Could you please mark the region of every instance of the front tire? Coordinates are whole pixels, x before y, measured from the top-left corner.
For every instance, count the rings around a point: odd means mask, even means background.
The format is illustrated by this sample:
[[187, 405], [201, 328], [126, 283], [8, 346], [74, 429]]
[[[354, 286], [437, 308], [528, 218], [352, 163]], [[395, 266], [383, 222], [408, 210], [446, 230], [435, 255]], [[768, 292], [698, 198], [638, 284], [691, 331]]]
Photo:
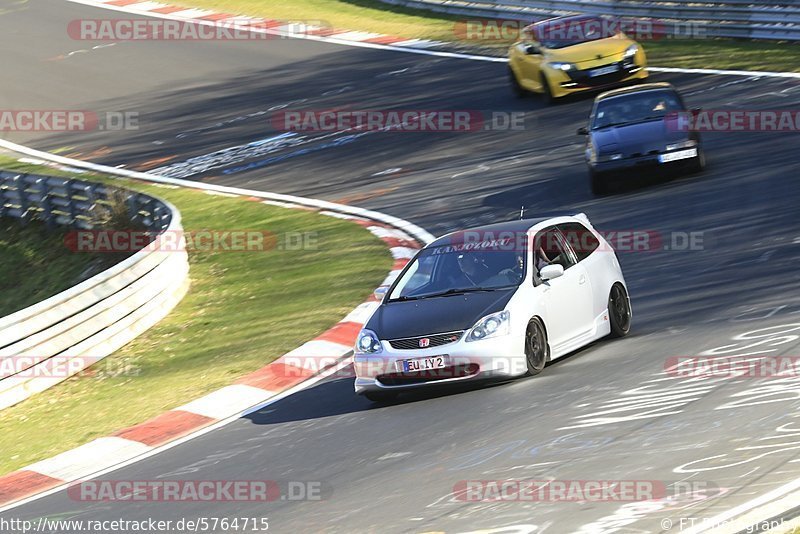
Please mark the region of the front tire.
[[381, 391], [368, 391], [363, 394], [369, 400], [376, 403], [386, 403], [394, 401], [397, 397], [397, 392]]
[[611, 337], [624, 337], [629, 333], [631, 325], [631, 309], [630, 300], [624, 286], [617, 282], [611, 289], [608, 302], [608, 311], [611, 329]]
[[540, 320], [536, 319], [531, 319], [526, 330], [525, 343], [525, 352], [527, 368], [527, 376], [534, 376], [540, 373], [544, 369], [545, 365], [549, 358], [549, 348], [544, 328]]
[[693, 162], [690, 169], [692, 173], [700, 173], [705, 169], [706, 165], [706, 159], [705, 154], [702, 148], [698, 148], [698, 155]]
[[527, 96], [527, 92], [522, 86], [519, 82], [513, 70], [509, 66], [508, 72], [511, 85], [512, 91], [516, 98], [523, 98]]
[[542, 100], [544, 104], [549, 106], [554, 103], [554, 99], [549, 83], [545, 74], [541, 74], [542, 94]]

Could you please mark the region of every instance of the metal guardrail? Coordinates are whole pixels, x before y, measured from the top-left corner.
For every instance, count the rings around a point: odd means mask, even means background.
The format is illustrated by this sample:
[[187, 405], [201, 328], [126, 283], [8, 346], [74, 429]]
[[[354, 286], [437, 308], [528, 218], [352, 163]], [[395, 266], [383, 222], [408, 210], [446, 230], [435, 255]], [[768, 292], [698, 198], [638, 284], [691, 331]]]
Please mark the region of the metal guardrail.
[[380, 0], [384, 3], [434, 11], [478, 17], [521, 19], [533, 20], [551, 16], [581, 13], [655, 20], [675, 34], [683, 36], [692, 24], [705, 37], [716, 37], [800, 41], [800, 2], [796, 0], [785, 0], [781, 2], [766, 2], [755, 0], [729, 0], [725, 1], [703, 0]]
[[[11, 368], [12, 372], [0, 372], [0, 409], [13, 405], [60, 382], [108, 356], [157, 323], [182, 299], [188, 288], [188, 257], [184, 247], [177, 251], [152, 248], [140, 250], [112, 267], [57, 295], [0, 319], [0, 371]], [[0, 216], [19, 218], [22, 222], [35, 219], [54, 225], [90, 230], [95, 228], [99, 216], [122, 197], [132, 223], [156, 235], [166, 232], [182, 232], [180, 213], [171, 204], [152, 196], [85, 181], [0, 171]], [[3, 365], [3, 359], [12, 358], [11, 365]]]

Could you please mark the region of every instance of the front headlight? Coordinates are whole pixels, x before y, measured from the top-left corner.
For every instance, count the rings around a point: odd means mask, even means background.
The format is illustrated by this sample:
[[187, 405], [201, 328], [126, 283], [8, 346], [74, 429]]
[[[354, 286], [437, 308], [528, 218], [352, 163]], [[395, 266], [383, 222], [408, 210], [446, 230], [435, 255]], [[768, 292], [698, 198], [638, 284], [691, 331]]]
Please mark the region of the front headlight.
[[382, 346], [377, 336], [373, 331], [366, 329], [362, 329], [356, 341], [354, 352], [361, 354], [375, 354], [382, 351]]
[[571, 63], [561, 62], [551, 62], [547, 64], [552, 68], [558, 70], [564, 71], [568, 71], [576, 69], [575, 65]]
[[692, 148], [698, 145], [695, 140], [688, 140], [680, 142], [666, 145], [666, 151], [678, 150], [679, 149]]
[[614, 153], [610, 154], [607, 154], [598, 156], [597, 159], [598, 162], [603, 162], [614, 161], [622, 159], [623, 155], [620, 153]]
[[634, 44], [634, 45], [629, 46], [626, 50], [624, 54], [624, 58], [631, 58], [635, 56], [639, 50], [639, 49], [638, 45]]
[[480, 340], [492, 337], [507, 335], [509, 331], [510, 312], [506, 311], [500, 312], [488, 315], [479, 320], [472, 328], [466, 338], [467, 342]]

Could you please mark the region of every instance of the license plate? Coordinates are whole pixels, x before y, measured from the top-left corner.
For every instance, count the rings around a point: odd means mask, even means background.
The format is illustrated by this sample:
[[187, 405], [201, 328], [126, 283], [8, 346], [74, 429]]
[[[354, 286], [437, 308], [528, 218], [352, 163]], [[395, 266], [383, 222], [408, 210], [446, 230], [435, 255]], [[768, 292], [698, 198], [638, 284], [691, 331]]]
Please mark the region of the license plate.
[[690, 149], [682, 150], [674, 152], [659, 155], [658, 159], [660, 163], [666, 163], [684, 159], [687, 159], [697, 157], [697, 148], [692, 148]]
[[441, 356], [436, 356], [404, 360], [398, 363], [401, 368], [402, 372], [418, 372], [444, 368], [447, 366], [447, 358], [446, 354]]
[[595, 77], [616, 72], [619, 70], [619, 66], [615, 64], [616, 65], [611, 65], [595, 69], [589, 71], [589, 77]]

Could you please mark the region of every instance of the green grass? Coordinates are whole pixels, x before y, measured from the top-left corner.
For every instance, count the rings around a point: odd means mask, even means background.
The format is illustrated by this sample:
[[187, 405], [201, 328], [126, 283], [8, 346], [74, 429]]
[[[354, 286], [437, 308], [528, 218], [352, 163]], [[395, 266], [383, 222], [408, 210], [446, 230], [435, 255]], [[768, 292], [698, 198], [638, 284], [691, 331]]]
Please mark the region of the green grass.
[[[455, 16], [385, 4], [376, 0], [250, 0], [179, 0], [180, 5], [213, 9], [217, 11], [286, 20], [322, 20], [337, 28], [373, 32], [404, 37], [456, 42], [458, 38], [454, 29], [457, 21], [468, 19], [468, 16]], [[689, 40], [666, 40], [643, 42], [651, 66], [800, 72], [800, 44], [713, 39]], [[460, 41], [465, 46], [475, 45], [494, 54], [503, 54], [508, 43], [494, 41], [490, 42]]]
[[71, 287], [93, 275], [111, 266], [113, 263], [107, 255], [74, 254], [69, 252], [64, 243], [65, 231], [57, 229], [49, 232], [43, 223], [32, 221], [23, 226], [17, 219], [3, 218], [0, 222], [0, 272], [4, 274], [0, 278], [0, 318], [41, 301]]
[[[192, 190], [167, 188], [114, 179], [114, 183], [153, 194], [172, 202], [181, 211], [185, 230], [267, 230], [280, 236], [288, 232], [315, 232], [317, 245], [315, 250], [197, 253], [190, 254], [191, 291], [167, 318], [119, 351], [105, 364], [114, 369], [126, 366], [133, 371], [116, 376], [100, 375], [75, 377], [0, 413], [0, 474], [10, 471], [145, 420], [234, 381], [238, 377], [255, 370], [326, 330], [364, 300], [391, 268], [392, 258], [382, 242], [356, 224], [307, 211], [279, 208], [237, 198], [215, 196]], [[0, 158], [0, 168], [21, 167], [11, 160]], [[50, 174], [64, 174], [50, 169], [25, 169]]]

